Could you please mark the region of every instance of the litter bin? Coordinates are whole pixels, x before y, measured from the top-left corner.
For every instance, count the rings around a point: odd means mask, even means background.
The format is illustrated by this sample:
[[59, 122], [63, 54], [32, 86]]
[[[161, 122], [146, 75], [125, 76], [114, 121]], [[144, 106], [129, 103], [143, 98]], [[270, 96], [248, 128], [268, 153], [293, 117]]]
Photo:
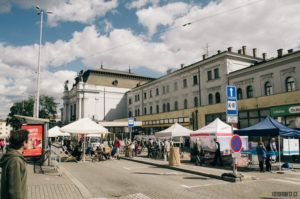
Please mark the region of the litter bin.
[[169, 166], [180, 166], [180, 158], [179, 147], [172, 147], [171, 146], [170, 151]]

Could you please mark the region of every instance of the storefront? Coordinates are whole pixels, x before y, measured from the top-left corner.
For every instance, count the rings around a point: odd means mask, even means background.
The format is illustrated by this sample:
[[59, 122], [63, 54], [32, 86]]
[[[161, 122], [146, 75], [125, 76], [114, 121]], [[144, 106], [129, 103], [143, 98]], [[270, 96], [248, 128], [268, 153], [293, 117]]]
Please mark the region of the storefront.
[[270, 109], [270, 113], [272, 117], [276, 119], [283, 124], [291, 128], [295, 128], [300, 129], [300, 104], [293, 104], [295, 105], [291, 105], [283, 106], [273, 107]]

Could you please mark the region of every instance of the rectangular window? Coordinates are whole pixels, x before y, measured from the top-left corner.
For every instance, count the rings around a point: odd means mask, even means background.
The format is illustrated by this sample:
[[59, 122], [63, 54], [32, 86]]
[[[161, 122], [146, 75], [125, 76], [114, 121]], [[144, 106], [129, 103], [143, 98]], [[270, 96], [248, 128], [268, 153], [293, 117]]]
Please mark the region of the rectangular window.
[[152, 90], [150, 90], [150, 98], [152, 98]]
[[167, 87], [163, 86], [163, 94], [167, 93], [166, 92], [166, 88]]
[[156, 88], [156, 96], [159, 96], [159, 88]]
[[147, 94], [148, 93], [144, 92], [144, 99], [147, 99]]
[[218, 78], [219, 78], [219, 69], [217, 68], [215, 69], [214, 70], [214, 75], [215, 79]]
[[166, 88], [166, 93], [169, 93], [169, 85], [167, 85]]
[[212, 72], [210, 71], [207, 72], [207, 78], [209, 80], [207, 81], [212, 80]]
[[194, 76], [193, 77], [193, 85], [197, 85], [198, 83], [197, 79], [197, 75], [196, 75]]
[[187, 79], [183, 79], [183, 88], [187, 88]]
[[174, 90], [177, 91], [178, 90], [178, 86], [177, 82], [174, 82]]
[[130, 97], [129, 100], [129, 105], [132, 104], [132, 101]]

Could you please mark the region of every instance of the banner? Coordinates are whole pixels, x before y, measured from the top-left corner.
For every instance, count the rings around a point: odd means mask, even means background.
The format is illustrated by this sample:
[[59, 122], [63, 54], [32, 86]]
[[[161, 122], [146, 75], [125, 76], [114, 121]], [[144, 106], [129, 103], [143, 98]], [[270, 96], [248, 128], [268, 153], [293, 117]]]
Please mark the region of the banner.
[[283, 155], [288, 156], [295, 155], [299, 155], [299, 139], [283, 139]]
[[41, 156], [42, 154], [42, 147], [43, 129], [43, 125], [23, 125], [22, 124], [21, 129], [26, 129], [29, 131], [29, 135], [28, 148], [23, 152], [23, 156], [26, 157], [32, 157]]

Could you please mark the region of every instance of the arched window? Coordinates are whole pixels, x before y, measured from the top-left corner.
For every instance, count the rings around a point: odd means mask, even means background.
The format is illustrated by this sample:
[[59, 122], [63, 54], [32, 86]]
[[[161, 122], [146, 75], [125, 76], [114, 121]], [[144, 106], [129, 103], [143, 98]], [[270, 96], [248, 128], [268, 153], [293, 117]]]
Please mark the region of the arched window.
[[287, 92], [294, 91], [296, 90], [295, 79], [292, 77], [288, 77], [286, 80], [286, 90]]
[[147, 108], [145, 106], [144, 111], [144, 115], [148, 114], [147, 113]]
[[152, 114], [153, 113], [152, 106], [150, 106], [150, 114]]
[[273, 93], [273, 91], [271, 83], [269, 81], [267, 82], [266, 82], [264, 86], [265, 94], [267, 96], [274, 94]]
[[198, 98], [196, 97], [194, 97], [194, 107], [198, 107]]
[[166, 104], [163, 104], [163, 112], [166, 112]]
[[209, 94], [208, 99], [209, 104], [213, 104], [213, 95], [211, 94]]
[[243, 95], [242, 90], [243, 89], [239, 88], [237, 90], [237, 98], [238, 100], [243, 99]]
[[178, 103], [179, 102], [175, 101], [174, 106], [174, 110], [178, 110]]
[[215, 95], [215, 101], [216, 103], [220, 103], [221, 102], [220, 97], [220, 93], [218, 91]]
[[187, 109], [188, 107], [188, 102], [186, 98], [184, 101], [184, 109]]
[[170, 110], [170, 103], [167, 103], [167, 112], [171, 111]]
[[247, 89], [247, 98], [252, 98], [253, 96], [253, 90], [252, 86], [248, 86]]
[[156, 105], [156, 113], [159, 113], [159, 105]]

